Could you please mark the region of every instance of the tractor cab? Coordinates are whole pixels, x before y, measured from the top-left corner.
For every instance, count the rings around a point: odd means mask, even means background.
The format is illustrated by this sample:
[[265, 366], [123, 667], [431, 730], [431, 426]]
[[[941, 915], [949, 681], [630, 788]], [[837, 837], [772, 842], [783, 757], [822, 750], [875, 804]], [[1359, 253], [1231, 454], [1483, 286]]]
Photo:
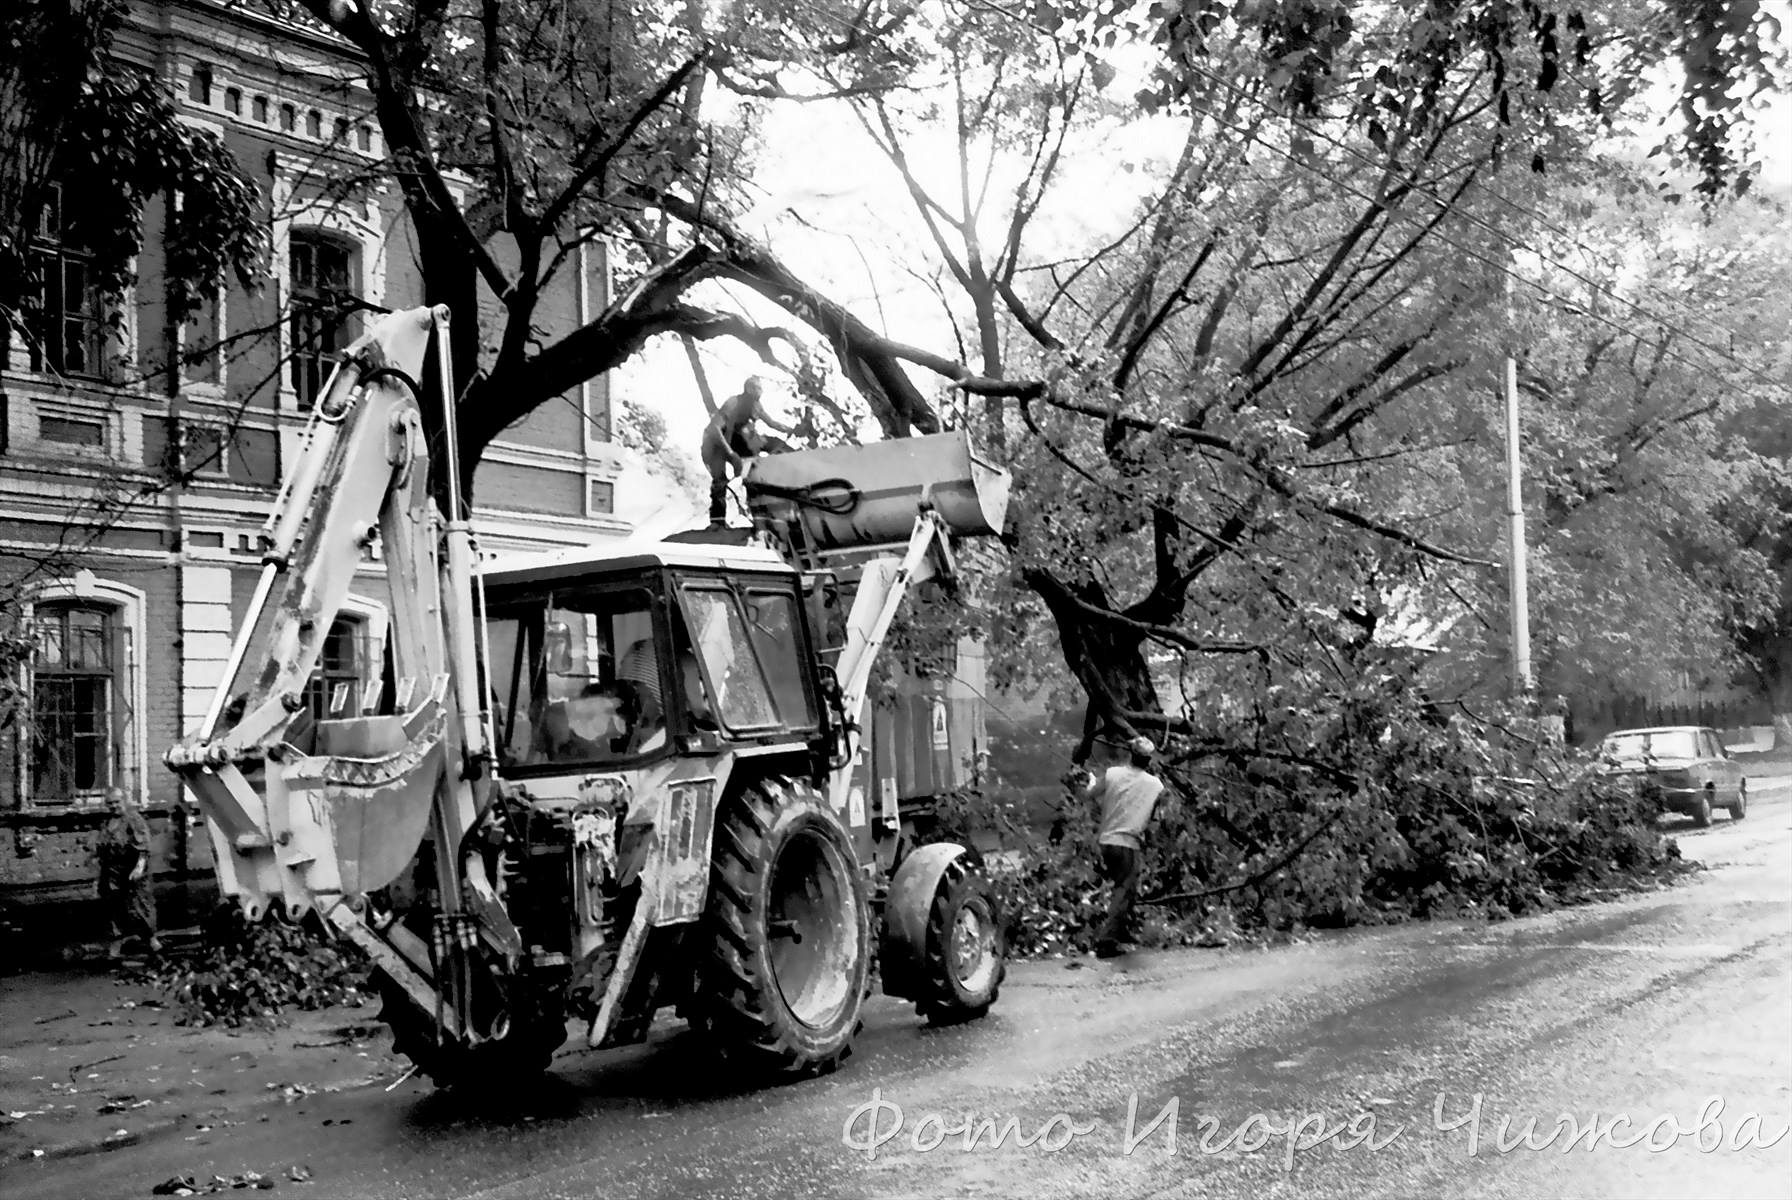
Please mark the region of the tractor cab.
[[633, 768], [674, 756], [710, 756], [731, 747], [820, 742], [832, 729], [803, 604], [801, 577], [772, 552], [754, 546], [660, 545], [644, 550], [621, 546], [490, 570], [486, 576], [490, 688], [496, 752], [502, 774], [515, 779]]

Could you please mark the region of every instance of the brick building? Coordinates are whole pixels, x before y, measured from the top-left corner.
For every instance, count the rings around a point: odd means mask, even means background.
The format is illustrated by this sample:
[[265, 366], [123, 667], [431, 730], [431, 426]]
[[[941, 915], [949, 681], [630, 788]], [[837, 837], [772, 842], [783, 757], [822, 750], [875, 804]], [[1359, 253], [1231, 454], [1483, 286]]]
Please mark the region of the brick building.
[[[332, 354], [360, 332], [366, 314], [344, 315], [344, 295], [394, 309], [421, 302], [415, 253], [396, 186], [378, 179], [383, 144], [347, 48], [329, 36], [214, 0], [137, 0], [114, 56], [164, 78], [191, 123], [218, 133], [265, 192], [273, 252], [272, 277], [258, 294], [228, 288], [194, 318], [175, 326], [161, 289], [163, 203], [149, 206], [137, 284], [113, 306], [86, 286], [81, 248], [63, 241], [57, 205], [45, 212], [34, 247], [45, 280], [31, 338], [15, 337], [0, 371], [0, 573], [0, 585], [29, 571], [23, 609], [39, 641], [24, 680], [32, 717], [0, 731], [0, 916], [15, 929], [42, 930], [51, 905], [75, 920], [56, 926], [66, 938], [90, 935], [81, 916], [96, 872], [90, 855], [107, 787], [121, 785], [140, 797], [156, 838], [153, 864], [167, 919], [179, 920], [185, 894], [210, 891], [209, 841], [182, 813], [180, 791], [160, 754], [205, 713], [259, 565], [255, 536], [331, 364]], [[485, 554], [539, 551], [627, 534], [613, 507], [623, 457], [610, 444], [608, 381], [596, 379], [519, 421], [489, 450], [476, 475], [477, 529]], [[363, 563], [356, 598], [334, 626], [312, 700], [322, 708], [344, 683], [378, 672], [387, 619], [378, 561]], [[547, 336], [574, 327], [608, 303], [608, 271], [601, 245], [589, 245], [545, 312]]]

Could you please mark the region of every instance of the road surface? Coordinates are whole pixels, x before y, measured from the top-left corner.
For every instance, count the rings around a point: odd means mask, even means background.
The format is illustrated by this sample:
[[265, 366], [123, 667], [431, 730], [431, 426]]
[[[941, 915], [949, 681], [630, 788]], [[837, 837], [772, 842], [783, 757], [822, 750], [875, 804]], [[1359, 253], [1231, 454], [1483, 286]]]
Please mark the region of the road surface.
[[982, 1197], [1513, 1197], [1792, 1197], [1792, 779], [1756, 782], [1750, 818], [1700, 831], [1677, 825], [1683, 852], [1710, 870], [1673, 889], [1531, 919], [1489, 925], [1438, 923], [1350, 933], [1268, 950], [1149, 952], [1116, 962], [1020, 964], [990, 1018], [962, 1029], [928, 1030], [895, 1001], [874, 1000], [856, 1055], [838, 1075], [765, 1091], [741, 1092], [675, 1034], [623, 1051], [563, 1056], [554, 1076], [528, 1095], [456, 1101], [409, 1080], [261, 1107], [235, 1127], [175, 1133], [118, 1151], [6, 1167], [7, 1196], [142, 1196], [171, 1175], [264, 1173], [283, 1195], [330, 1197]]

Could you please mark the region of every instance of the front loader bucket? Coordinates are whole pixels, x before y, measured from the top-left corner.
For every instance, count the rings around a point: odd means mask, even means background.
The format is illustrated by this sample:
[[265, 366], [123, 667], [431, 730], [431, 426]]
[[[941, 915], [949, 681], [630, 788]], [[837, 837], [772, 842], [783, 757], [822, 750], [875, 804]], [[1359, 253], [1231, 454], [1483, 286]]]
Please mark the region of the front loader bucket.
[[979, 455], [964, 431], [925, 436], [894, 439], [861, 446], [841, 446], [760, 456], [750, 461], [744, 480], [749, 502], [757, 515], [798, 518], [810, 544], [822, 552], [907, 542], [923, 504], [930, 504], [951, 533], [966, 536], [999, 534], [1003, 530], [1011, 476]]

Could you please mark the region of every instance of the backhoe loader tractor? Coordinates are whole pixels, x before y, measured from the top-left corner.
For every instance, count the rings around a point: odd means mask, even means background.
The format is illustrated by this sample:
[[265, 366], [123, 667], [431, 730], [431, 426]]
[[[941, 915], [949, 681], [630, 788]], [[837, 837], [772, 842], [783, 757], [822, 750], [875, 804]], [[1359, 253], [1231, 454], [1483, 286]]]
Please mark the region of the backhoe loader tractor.
[[[873, 796], [860, 725], [880, 648], [909, 588], [953, 575], [953, 538], [1000, 531], [1009, 483], [959, 433], [758, 458], [745, 477], [756, 526], [620, 543], [478, 570], [465, 508], [444, 513], [430, 497], [421, 412], [425, 392], [451, 397], [445, 308], [391, 314], [350, 347], [327, 387], [263, 532], [263, 569], [205, 723], [165, 756], [206, 814], [221, 888], [251, 918], [318, 919], [372, 957], [397, 1048], [441, 1086], [514, 1078], [545, 1069], [576, 1015], [593, 1047], [641, 1041], [659, 1010], [672, 1007], [729, 1060], [784, 1076], [832, 1070], [848, 1055], [873, 983], [940, 1023], [981, 1016], [995, 1000], [1005, 971], [1001, 919], [973, 852], [954, 844], [911, 845], [893, 792]], [[391, 688], [336, 686], [321, 719], [303, 698], [329, 628], [375, 538], [391, 603]], [[458, 479], [451, 405], [441, 470]]]

